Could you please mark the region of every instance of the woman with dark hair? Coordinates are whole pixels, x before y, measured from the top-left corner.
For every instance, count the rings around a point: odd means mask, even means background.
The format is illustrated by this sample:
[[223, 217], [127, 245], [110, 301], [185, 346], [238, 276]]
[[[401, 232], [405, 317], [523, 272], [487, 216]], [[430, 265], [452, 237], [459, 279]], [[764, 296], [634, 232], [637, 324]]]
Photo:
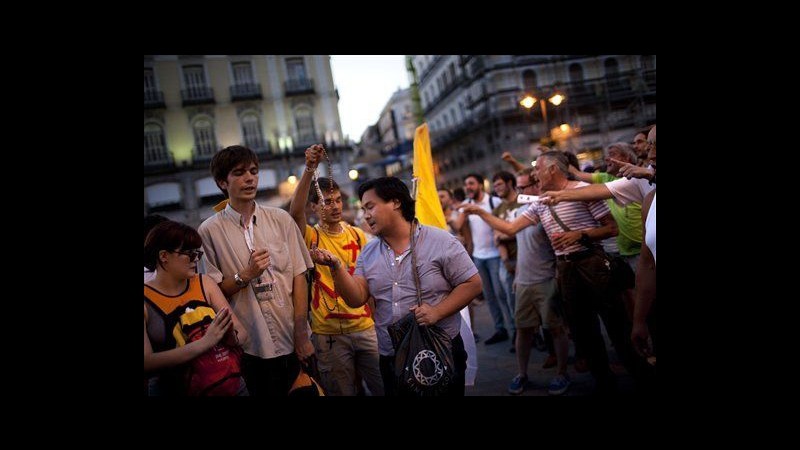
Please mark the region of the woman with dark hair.
[[[165, 221], [156, 226], [148, 235], [144, 244], [144, 266], [156, 274], [144, 286], [144, 370], [146, 376], [156, 374], [160, 377], [156, 387], [151, 382], [150, 393], [158, 395], [185, 395], [188, 387], [187, 371], [192, 361], [210, 351], [216, 351], [224, 357], [237, 358], [237, 354], [215, 347], [221, 343], [234, 349], [247, 339], [246, 332], [231, 311], [226, 299], [215, 282], [197, 273], [197, 264], [204, 252], [199, 251], [202, 241], [197, 231], [188, 225], [172, 221]], [[232, 380], [224, 382], [230, 386], [233, 382], [235, 395], [246, 395], [247, 391], [243, 380], [237, 370], [231, 376]], [[188, 329], [207, 326], [205, 334], [198, 338], [184, 335]], [[193, 324], [190, 318], [197, 316], [203, 318]]]

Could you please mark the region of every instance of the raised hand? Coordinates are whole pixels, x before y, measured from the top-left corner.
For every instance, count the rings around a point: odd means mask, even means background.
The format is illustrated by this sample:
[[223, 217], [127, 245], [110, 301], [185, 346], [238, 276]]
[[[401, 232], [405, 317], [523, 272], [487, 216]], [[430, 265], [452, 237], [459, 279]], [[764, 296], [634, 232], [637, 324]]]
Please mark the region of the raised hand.
[[321, 160], [323, 153], [324, 149], [321, 144], [315, 144], [305, 149], [306, 167], [311, 170], [315, 170]]
[[270, 258], [269, 251], [265, 248], [257, 249], [251, 253], [246, 271], [246, 275], [248, 279], [252, 279], [261, 276], [265, 270], [270, 266]]
[[312, 259], [315, 263], [331, 267], [340, 264], [340, 262], [337, 257], [327, 250], [325, 249], [321, 249], [313, 245], [309, 253]]
[[625, 177], [629, 179], [634, 178], [645, 178], [650, 179], [653, 174], [652, 170], [625, 162], [613, 158], [609, 158], [609, 160], [619, 165], [620, 167], [618, 174], [619, 177]]

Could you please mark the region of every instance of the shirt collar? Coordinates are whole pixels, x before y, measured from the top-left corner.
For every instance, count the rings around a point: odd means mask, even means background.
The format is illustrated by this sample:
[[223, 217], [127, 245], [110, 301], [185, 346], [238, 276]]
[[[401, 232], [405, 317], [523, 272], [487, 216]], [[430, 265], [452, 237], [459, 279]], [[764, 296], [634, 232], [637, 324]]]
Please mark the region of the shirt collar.
[[[231, 207], [230, 203], [228, 203], [223, 211], [224, 211], [227, 217], [236, 224], [243, 227], [242, 219], [242, 215], [237, 211]], [[252, 223], [255, 227], [257, 225], [257, 221], [256, 217], [257, 215], [258, 205], [256, 202], [255, 206], [254, 211], [252, 218]]]

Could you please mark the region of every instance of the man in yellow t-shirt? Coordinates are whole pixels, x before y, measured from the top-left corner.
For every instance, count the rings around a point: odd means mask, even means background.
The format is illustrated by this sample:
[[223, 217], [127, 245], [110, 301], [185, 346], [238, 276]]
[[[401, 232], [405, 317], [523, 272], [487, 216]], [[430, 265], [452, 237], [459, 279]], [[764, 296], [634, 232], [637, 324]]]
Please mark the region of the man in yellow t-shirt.
[[[359, 377], [364, 380], [371, 395], [384, 395], [383, 384], [380, 372], [377, 338], [371, 308], [367, 305], [355, 308], [350, 308], [335, 290], [330, 267], [317, 265], [315, 272], [310, 309], [311, 315], [312, 340], [317, 354], [320, 382], [327, 395], [356, 395], [359, 389]], [[324, 248], [340, 258], [352, 275], [362, 247], [367, 241], [362, 229], [351, 226], [342, 220], [342, 196], [338, 185], [330, 178], [318, 178], [314, 183], [313, 178], [324, 151], [323, 147], [317, 144], [306, 149], [306, 169], [297, 186], [289, 211], [302, 232], [308, 248]], [[319, 223], [313, 227], [307, 224], [305, 212], [306, 198], [311, 204], [312, 209], [319, 217]]]

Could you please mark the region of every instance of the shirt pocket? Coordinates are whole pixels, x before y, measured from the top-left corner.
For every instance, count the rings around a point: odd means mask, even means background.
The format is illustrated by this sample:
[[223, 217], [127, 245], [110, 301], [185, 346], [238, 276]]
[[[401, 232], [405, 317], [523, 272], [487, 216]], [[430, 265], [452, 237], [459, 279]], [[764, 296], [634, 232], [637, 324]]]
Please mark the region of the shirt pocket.
[[288, 248], [286, 242], [274, 242], [269, 244], [270, 261], [274, 269], [283, 273], [286, 273], [291, 267], [291, 263]]

